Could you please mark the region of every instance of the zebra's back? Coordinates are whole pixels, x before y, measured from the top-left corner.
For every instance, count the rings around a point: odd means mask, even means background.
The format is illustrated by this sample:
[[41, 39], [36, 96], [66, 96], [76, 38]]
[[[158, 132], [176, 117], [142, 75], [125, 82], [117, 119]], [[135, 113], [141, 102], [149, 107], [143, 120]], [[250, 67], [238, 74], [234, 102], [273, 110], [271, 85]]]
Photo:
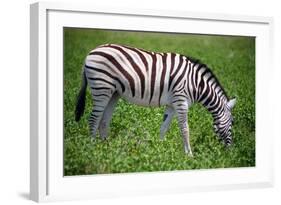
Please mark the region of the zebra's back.
[[95, 90], [100, 89], [104, 86], [114, 89], [124, 98], [130, 102], [140, 105], [147, 106], [157, 106], [169, 104], [174, 90], [181, 86], [184, 75], [186, 73], [188, 62], [185, 56], [173, 53], [161, 53], [151, 52], [136, 48], [114, 44], [106, 44], [98, 47], [90, 52], [86, 59], [86, 74], [91, 88]]

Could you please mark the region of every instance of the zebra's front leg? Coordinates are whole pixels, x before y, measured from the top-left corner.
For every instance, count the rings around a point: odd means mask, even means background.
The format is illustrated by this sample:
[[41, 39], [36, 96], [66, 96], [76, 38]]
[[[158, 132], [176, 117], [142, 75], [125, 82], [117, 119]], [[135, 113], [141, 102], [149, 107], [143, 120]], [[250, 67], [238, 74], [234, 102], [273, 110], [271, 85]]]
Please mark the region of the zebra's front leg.
[[120, 97], [118, 94], [119, 93], [115, 93], [110, 100], [104, 111], [103, 116], [100, 122], [99, 127], [99, 132], [102, 139], [106, 139], [108, 135], [109, 132], [110, 122], [112, 118], [113, 112], [117, 102]]
[[174, 105], [174, 107], [177, 113], [179, 126], [180, 128], [183, 139], [184, 145], [184, 149], [185, 153], [192, 157], [193, 156], [190, 144], [189, 136], [188, 118], [187, 116], [188, 112], [188, 107], [187, 103], [182, 103], [184, 104]]
[[171, 122], [175, 113], [175, 111], [173, 107], [169, 106], [167, 106], [163, 117], [163, 121], [160, 129], [160, 139], [163, 140], [164, 140], [165, 135], [167, 131], [169, 128]]

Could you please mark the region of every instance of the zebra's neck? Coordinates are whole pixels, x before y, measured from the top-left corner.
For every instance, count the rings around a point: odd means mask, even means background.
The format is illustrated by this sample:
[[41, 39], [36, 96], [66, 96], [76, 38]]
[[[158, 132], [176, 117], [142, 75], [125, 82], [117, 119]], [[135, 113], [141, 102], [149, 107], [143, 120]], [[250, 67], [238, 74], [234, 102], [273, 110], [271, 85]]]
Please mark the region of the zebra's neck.
[[195, 63], [193, 67], [194, 73], [198, 76], [194, 76], [201, 80], [197, 80], [197, 86], [196, 84], [197, 89], [195, 89], [195, 94], [193, 98], [195, 102], [199, 102], [200, 103], [207, 108], [209, 112], [213, 115], [214, 119], [216, 119], [220, 117], [223, 113], [225, 108], [228, 101], [228, 97], [227, 97], [226, 93], [220, 84], [217, 78], [207, 66], [203, 64]]

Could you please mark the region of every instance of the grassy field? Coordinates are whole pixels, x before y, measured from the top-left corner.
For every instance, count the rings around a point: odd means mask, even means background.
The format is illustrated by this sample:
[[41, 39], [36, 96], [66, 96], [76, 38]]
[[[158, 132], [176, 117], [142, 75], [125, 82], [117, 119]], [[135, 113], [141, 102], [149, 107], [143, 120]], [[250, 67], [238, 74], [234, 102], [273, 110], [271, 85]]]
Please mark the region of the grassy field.
[[[137, 32], [129, 32], [65, 28], [64, 33], [64, 175], [78, 175], [133, 172], [160, 171], [216, 168], [241, 167], [255, 166], [255, 38], [196, 35], [181, 35]], [[118, 43], [160, 52], [176, 52], [199, 59], [211, 68], [230, 97], [237, 97], [237, 103], [233, 111], [235, 122], [233, 130], [234, 138], [234, 145], [227, 151], [214, 134], [212, 126], [212, 117], [203, 106], [196, 104], [189, 111], [190, 140], [194, 157], [190, 158], [183, 152], [183, 141], [175, 117], [164, 141], [159, 140], [160, 127], [163, 117], [164, 108], [144, 108], [129, 103], [121, 99], [116, 107], [111, 124], [111, 132], [108, 140], [102, 141], [99, 137], [92, 141], [88, 126], [88, 118], [92, 107], [92, 103], [89, 88], [87, 92], [86, 112], [78, 124], [74, 119], [74, 113], [76, 98], [80, 88], [81, 78], [81, 69], [85, 58], [88, 52], [97, 46], [106, 43]]]

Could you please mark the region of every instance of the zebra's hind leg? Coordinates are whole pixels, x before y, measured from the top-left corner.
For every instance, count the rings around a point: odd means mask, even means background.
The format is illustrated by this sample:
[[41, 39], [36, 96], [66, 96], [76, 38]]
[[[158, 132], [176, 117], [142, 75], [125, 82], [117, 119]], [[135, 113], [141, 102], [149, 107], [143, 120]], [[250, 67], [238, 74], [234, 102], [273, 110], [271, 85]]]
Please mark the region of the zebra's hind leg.
[[108, 135], [109, 132], [110, 122], [112, 118], [113, 112], [117, 102], [120, 97], [118, 93], [116, 91], [110, 100], [103, 113], [103, 116], [100, 122], [99, 127], [99, 132], [102, 139], [106, 139]]
[[160, 139], [163, 140], [164, 140], [165, 135], [167, 131], [169, 128], [171, 122], [175, 113], [175, 111], [173, 107], [169, 106], [167, 106], [165, 110], [165, 111], [162, 124], [160, 130]]
[[94, 100], [94, 104], [93, 109], [90, 116], [89, 121], [90, 132], [91, 132], [93, 139], [94, 137], [95, 139], [97, 130], [100, 124], [100, 122], [103, 116], [105, 109], [109, 102], [112, 97], [112, 95], [113, 91], [109, 90], [108, 91], [108, 92], [101, 93], [97, 94], [98, 93], [92, 93]]
[[188, 107], [187, 103], [183, 103], [179, 104], [175, 104], [174, 107], [176, 111], [178, 117], [178, 121], [181, 132], [183, 139], [184, 145], [184, 149], [185, 153], [192, 157], [193, 156], [190, 145], [189, 136], [188, 118], [187, 115], [188, 111]]

